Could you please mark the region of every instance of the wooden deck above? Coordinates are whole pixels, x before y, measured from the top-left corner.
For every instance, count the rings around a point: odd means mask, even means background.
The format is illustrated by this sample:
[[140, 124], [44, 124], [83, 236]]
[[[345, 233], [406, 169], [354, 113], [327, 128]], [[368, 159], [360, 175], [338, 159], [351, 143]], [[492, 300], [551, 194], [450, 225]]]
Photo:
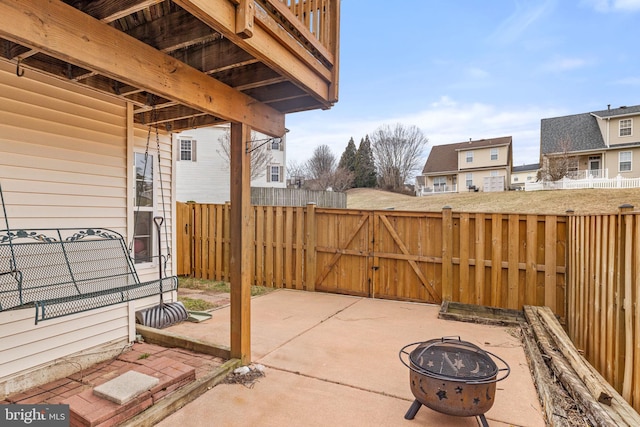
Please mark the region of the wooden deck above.
[[0, 0], [0, 60], [15, 63], [17, 75], [36, 70], [122, 98], [134, 104], [134, 118], [137, 123], [152, 124], [157, 123], [170, 132], [228, 122], [240, 122], [273, 136], [284, 134], [284, 115], [291, 112], [330, 108], [337, 100], [338, 88], [339, 0], [47, 0]]

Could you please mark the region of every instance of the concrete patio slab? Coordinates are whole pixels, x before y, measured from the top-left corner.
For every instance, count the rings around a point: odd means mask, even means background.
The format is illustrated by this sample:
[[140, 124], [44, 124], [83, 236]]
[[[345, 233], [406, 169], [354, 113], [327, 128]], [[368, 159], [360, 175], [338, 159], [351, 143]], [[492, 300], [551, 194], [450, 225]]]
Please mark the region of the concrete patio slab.
[[[514, 328], [490, 326], [437, 319], [439, 307], [432, 305], [286, 290], [279, 290], [252, 300], [252, 339], [253, 361], [267, 366], [266, 376], [250, 389], [241, 385], [222, 385], [216, 387], [162, 422], [160, 426], [185, 425], [245, 426], [324, 425], [367, 426], [478, 426], [475, 418], [446, 416], [423, 406], [413, 421], [404, 420], [404, 415], [413, 401], [409, 380], [409, 370], [399, 361], [398, 352], [405, 345], [445, 336], [459, 336], [504, 359], [511, 368], [510, 376], [496, 385], [495, 405], [485, 414], [491, 426], [507, 425], [533, 427], [543, 427], [545, 423], [521, 343]], [[229, 346], [229, 308], [214, 311], [212, 319], [199, 324], [177, 325], [167, 329], [173, 332]]]

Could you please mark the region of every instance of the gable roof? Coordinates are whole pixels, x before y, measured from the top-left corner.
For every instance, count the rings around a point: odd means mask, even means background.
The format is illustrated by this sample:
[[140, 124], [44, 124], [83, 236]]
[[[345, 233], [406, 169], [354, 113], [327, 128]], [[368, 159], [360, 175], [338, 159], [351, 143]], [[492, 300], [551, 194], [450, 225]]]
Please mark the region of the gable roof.
[[536, 171], [540, 168], [540, 164], [539, 163], [536, 163], [532, 164], [528, 164], [517, 166], [513, 166], [512, 168], [512, 172], [515, 173], [521, 172]]
[[507, 145], [512, 144], [512, 136], [506, 136], [497, 138], [463, 142], [458, 143], [433, 146], [431, 150], [422, 172], [424, 174], [428, 174], [450, 172], [458, 172], [458, 152], [463, 151]]
[[560, 117], [541, 119], [541, 142], [540, 149], [542, 155], [555, 153], [589, 151], [607, 148], [602, 133], [598, 124], [598, 118], [602, 119], [625, 116], [629, 115], [640, 114], [640, 105], [637, 106], [623, 107]]

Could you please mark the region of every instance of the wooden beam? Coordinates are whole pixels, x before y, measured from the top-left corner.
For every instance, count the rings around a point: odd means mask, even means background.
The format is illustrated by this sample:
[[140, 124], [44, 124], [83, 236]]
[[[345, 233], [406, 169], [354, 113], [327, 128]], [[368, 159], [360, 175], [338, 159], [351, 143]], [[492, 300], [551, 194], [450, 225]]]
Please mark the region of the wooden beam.
[[235, 33], [236, 23], [236, 7], [227, 0], [175, 0], [173, 1], [221, 33], [227, 38], [278, 72], [293, 80], [327, 105], [329, 101], [329, 84], [332, 77], [331, 71], [321, 65], [317, 59], [310, 55], [305, 55], [299, 49], [303, 49], [295, 39], [282, 36], [277, 38], [271, 32], [266, 30], [264, 22], [274, 22], [264, 11], [260, 13], [256, 10], [256, 21], [261, 25], [254, 25], [253, 32], [253, 37], [244, 39]]
[[148, 91], [233, 122], [245, 123], [259, 131], [272, 136], [284, 135], [284, 115], [276, 110], [251, 98], [181, 62], [57, 0], [45, 2], [38, 0], [15, 0], [0, 2], [0, 36], [42, 51], [60, 59], [88, 69], [94, 70], [127, 84], [143, 88]]
[[248, 143], [251, 139], [251, 127], [238, 123], [232, 123], [230, 136], [231, 172], [230, 194], [231, 208], [230, 228], [231, 242], [230, 273], [231, 291], [230, 295], [231, 303], [231, 357], [240, 359], [244, 365], [251, 361], [251, 287], [252, 271], [251, 256], [253, 236], [251, 199], [250, 198], [250, 183], [251, 179], [250, 168], [251, 153], [246, 149]]

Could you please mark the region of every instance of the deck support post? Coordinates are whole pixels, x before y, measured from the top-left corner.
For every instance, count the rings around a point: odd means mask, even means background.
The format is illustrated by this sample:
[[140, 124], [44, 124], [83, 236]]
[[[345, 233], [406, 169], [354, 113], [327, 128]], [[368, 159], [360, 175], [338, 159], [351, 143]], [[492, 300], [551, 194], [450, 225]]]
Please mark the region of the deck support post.
[[250, 189], [250, 166], [251, 154], [246, 145], [250, 139], [251, 128], [245, 124], [232, 122], [230, 140], [231, 167], [230, 194], [231, 207], [230, 218], [230, 276], [231, 290], [230, 294], [231, 306], [230, 310], [231, 314], [230, 325], [231, 332], [230, 343], [231, 357], [240, 359], [243, 365], [249, 364], [251, 360], [251, 338], [250, 317], [252, 264], [251, 248], [252, 238], [252, 223]]

